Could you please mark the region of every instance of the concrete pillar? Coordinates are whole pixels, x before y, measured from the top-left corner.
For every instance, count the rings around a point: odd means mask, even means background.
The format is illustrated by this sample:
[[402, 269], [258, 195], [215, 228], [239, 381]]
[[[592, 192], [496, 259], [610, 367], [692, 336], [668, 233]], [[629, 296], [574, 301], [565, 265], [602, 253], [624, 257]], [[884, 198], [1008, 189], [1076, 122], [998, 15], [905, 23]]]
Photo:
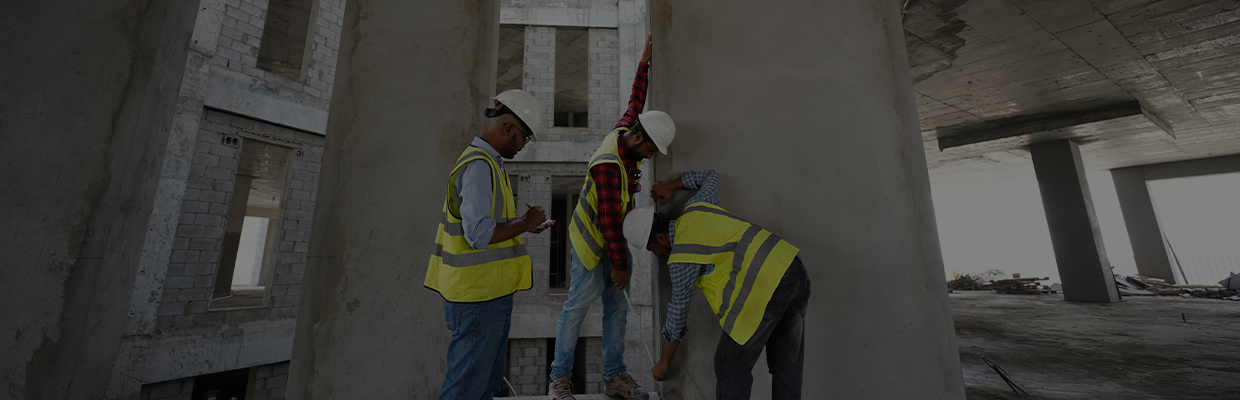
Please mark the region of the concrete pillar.
[[289, 378], [288, 399], [360, 398], [435, 399], [446, 371], [445, 357], [450, 334], [444, 322], [442, 297], [422, 287], [446, 190], [447, 176], [458, 155], [483, 128], [482, 113], [494, 91], [499, 8], [497, 0], [424, 1], [378, 0], [346, 3], [341, 52], [331, 106], [309, 255]]
[[1119, 298], [1098, 225], [1078, 146], [1069, 140], [1061, 140], [1029, 146], [1032, 157], [1058, 268], [1064, 289], [1064, 300], [1084, 302], [1118, 302]]
[[[6, 173], [0, 175], [0, 234], [7, 238], [0, 246], [4, 261], [0, 263], [0, 335], [6, 338], [0, 364], [5, 374], [5, 398], [50, 399], [118, 398], [139, 393], [140, 379], [115, 373], [143, 357], [142, 345], [130, 339], [149, 332], [162, 282], [162, 266], [172, 249], [172, 234], [188, 168], [181, 157], [195, 130], [175, 115], [182, 110], [180, 93], [195, 91], [182, 86], [199, 2], [133, 1], [106, 0], [82, 3], [40, 2], [5, 2], [0, 8], [0, 39], [6, 54], [0, 61], [0, 94], [0, 131], [6, 143], [0, 150]], [[190, 66], [201, 66], [202, 58], [194, 56]]]
[[1163, 235], [1154, 203], [1149, 191], [1142, 167], [1130, 167], [1111, 170], [1112, 177], [1134, 255], [1134, 259], [1139, 273], [1146, 276], [1163, 279], [1171, 283], [1178, 283], [1175, 274], [1175, 262]]
[[526, 26], [525, 31], [525, 53], [523, 69], [523, 88], [534, 96], [543, 108], [542, 126], [549, 129], [554, 123], [556, 31], [555, 27], [537, 26]]
[[[798, 245], [813, 283], [806, 326], [804, 398], [965, 399], [962, 376], [948, 299], [927, 170], [900, 19], [899, 2], [880, 0], [833, 0], [797, 3], [795, 7], [773, 7], [768, 3], [737, 0], [682, 2], [651, 0], [650, 17], [655, 46], [648, 109], [668, 111], [679, 129], [668, 156], [655, 156], [658, 179], [667, 180], [688, 169], [716, 169], [722, 178], [722, 206]], [[722, 331], [702, 296], [695, 295], [690, 312], [688, 334], [663, 391], [664, 399], [715, 399], [714, 351]], [[678, 214], [683, 204], [661, 210]], [[767, 369], [754, 369], [754, 375], [767, 375]], [[769, 392], [754, 394], [754, 398], [769, 398]]]

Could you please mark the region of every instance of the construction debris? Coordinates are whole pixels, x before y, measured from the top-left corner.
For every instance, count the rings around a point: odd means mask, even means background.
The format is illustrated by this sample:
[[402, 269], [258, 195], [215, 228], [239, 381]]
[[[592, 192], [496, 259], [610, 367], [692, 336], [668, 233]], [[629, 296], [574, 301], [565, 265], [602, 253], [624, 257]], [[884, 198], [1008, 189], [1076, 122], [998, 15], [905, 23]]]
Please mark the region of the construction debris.
[[[1147, 277], [1139, 274], [1135, 277], [1125, 277], [1124, 281], [1155, 295], [1176, 295], [1187, 298], [1208, 298], [1232, 300], [1240, 301], [1240, 289], [1231, 289], [1225, 285], [1205, 285], [1171, 284], [1162, 279]], [[1240, 280], [1240, 275], [1233, 274], [1227, 279], [1234, 280]], [[1120, 281], [1117, 277], [1117, 286]]]
[[961, 274], [957, 271], [954, 275], [952, 280], [948, 282], [948, 286], [949, 290], [984, 290], [981, 286], [982, 282], [980, 278], [967, 274]]
[[1037, 282], [1040, 281], [1049, 280], [1049, 277], [1043, 278], [1021, 278], [1019, 274], [1013, 274], [1013, 278], [997, 280], [982, 285], [983, 288], [990, 289], [1001, 294], [1051, 294], [1058, 292]]
[[1226, 289], [1240, 289], [1240, 274], [1234, 273], [1230, 273], [1229, 277], [1219, 281], [1219, 285]]

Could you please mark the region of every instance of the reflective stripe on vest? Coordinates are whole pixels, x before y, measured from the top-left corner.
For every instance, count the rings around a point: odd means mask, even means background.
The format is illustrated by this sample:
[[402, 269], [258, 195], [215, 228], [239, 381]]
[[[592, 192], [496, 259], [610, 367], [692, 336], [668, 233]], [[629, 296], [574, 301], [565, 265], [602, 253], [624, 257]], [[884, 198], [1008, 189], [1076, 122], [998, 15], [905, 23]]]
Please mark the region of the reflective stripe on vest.
[[466, 165], [478, 160], [486, 161], [491, 173], [492, 201], [491, 214], [498, 225], [516, 219], [514, 202], [506, 171], [502, 168], [482, 149], [470, 145], [460, 156], [449, 177], [448, 190], [436, 239], [436, 248], [431, 256], [424, 285], [440, 293], [446, 300], [456, 302], [478, 302], [496, 299], [532, 287], [532, 264], [523, 242], [519, 236], [501, 242], [488, 245], [486, 249], [474, 249], [465, 237], [459, 208], [461, 201], [454, 182]]
[[[598, 194], [596, 186], [588, 172], [568, 229], [570, 241], [575, 252], [587, 270], [593, 270], [605, 254], [605, 242], [598, 227], [597, 204]], [[597, 165], [607, 163], [613, 163], [619, 165], [621, 176], [621, 206], [624, 211], [628, 211], [630, 199], [628, 172], [620, 158], [617, 143], [618, 134], [629, 130], [622, 127], [614, 130], [605, 137], [601, 145], [592, 156], [587, 171]], [[640, 167], [640, 161], [636, 164]]]
[[716, 265], [712, 273], [698, 277], [696, 284], [702, 289], [715, 311], [716, 317], [726, 333], [739, 343], [744, 343], [750, 338], [760, 322], [771, 295], [799, 250], [776, 235], [709, 203], [695, 203], [686, 208], [684, 215], [678, 220], [675, 240], [680, 243], [673, 244], [669, 263], [682, 262]]

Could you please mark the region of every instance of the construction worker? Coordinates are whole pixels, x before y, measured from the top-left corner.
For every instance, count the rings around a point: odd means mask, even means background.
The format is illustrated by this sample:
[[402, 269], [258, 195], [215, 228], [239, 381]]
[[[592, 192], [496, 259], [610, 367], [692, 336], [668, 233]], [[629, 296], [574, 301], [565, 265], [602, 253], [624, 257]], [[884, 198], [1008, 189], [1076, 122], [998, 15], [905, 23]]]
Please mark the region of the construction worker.
[[460, 156], [449, 177], [442, 221], [438, 227], [435, 252], [431, 257], [424, 285], [443, 296], [446, 325], [452, 333], [447, 355], [447, 371], [438, 399], [490, 399], [500, 389], [506, 367], [506, 355], [513, 303], [513, 293], [531, 288], [531, 262], [520, 235], [525, 232], [539, 233], [547, 228], [545, 213], [540, 206], [531, 206], [518, 219], [510, 182], [502, 159], [511, 159], [529, 142], [535, 138], [533, 129], [540, 126], [542, 109], [531, 94], [522, 90], [508, 90], [494, 97], [494, 107], [485, 110], [486, 124], [481, 137], [475, 138]]
[[628, 374], [623, 358], [628, 305], [621, 292], [629, 283], [629, 254], [622, 228], [623, 216], [633, 208], [633, 194], [640, 191], [640, 161], [651, 157], [656, 150], [665, 154], [674, 137], [675, 127], [667, 113], [656, 111], [641, 113], [644, 107], [651, 48], [649, 36], [634, 81], [628, 109], [591, 158], [587, 177], [568, 229], [571, 245], [570, 289], [558, 322], [554, 354], [550, 375], [549, 398], [556, 400], [575, 399], [570, 381], [581, 325], [591, 304], [601, 297], [603, 302], [602, 369], [606, 394], [632, 399], [647, 399], [649, 393]]
[[715, 351], [716, 395], [718, 399], [749, 399], [751, 391], [752, 370], [764, 348], [773, 383], [771, 399], [801, 399], [804, 356], [804, 319], [810, 292], [810, 281], [806, 270], [798, 256], [799, 249], [773, 233], [732, 214], [718, 205], [718, 179], [714, 170], [687, 172], [674, 181], [658, 182], [652, 187], [651, 195], [665, 204], [672, 191], [683, 188], [699, 190], [688, 202], [680, 219], [669, 221], [649, 207], [631, 211], [623, 224], [628, 243], [646, 243], [645, 248], [661, 257], [667, 257], [672, 284], [672, 293], [662, 334], [666, 342], [660, 359], [651, 369], [654, 378], [661, 381], [665, 379], [678, 347], [686, 334], [686, 319], [693, 286], [701, 288], [724, 332]]

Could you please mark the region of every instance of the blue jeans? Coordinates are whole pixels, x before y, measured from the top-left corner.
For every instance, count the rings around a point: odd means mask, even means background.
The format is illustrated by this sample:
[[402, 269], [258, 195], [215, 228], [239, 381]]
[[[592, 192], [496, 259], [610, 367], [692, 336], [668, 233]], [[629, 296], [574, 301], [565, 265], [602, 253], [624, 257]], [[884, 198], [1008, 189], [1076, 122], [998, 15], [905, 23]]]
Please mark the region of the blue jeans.
[[580, 334], [581, 326], [591, 304], [602, 296], [604, 311], [602, 318], [603, 328], [602, 340], [603, 378], [609, 379], [627, 370], [623, 358], [625, 347], [625, 333], [629, 308], [623, 294], [617, 289], [610, 277], [612, 266], [606, 255], [592, 271], [586, 269], [576, 253], [570, 249], [571, 262], [569, 294], [558, 322], [554, 356], [550, 376], [552, 380], [571, 376], [574, 362], [575, 350]]
[[513, 305], [513, 296], [509, 295], [498, 299], [477, 303], [457, 303], [444, 301], [444, 310], [447, 327], [452, 333], [447, 354], [447, 372], [438, 399], [443, 400], [490, 400], [500, 389], [506, 366], [506, 357]]
[[725, 333], [721, 336], [714, 358], [716, 378], [716, 395], [718, 400], [746, 400], [750, 398], [753, 377], [752, 370], [765, 347], [769, 372], [772, 376], [772, 399], [800, 400], [803, 381], [804, 349], [804, 320], [810, 294], [810, 280], [806, 269], [798, 256], [791, 264], [779, 283], [767, 305], [761, 322], [752, 337], [744, 344], [738, 343]]

